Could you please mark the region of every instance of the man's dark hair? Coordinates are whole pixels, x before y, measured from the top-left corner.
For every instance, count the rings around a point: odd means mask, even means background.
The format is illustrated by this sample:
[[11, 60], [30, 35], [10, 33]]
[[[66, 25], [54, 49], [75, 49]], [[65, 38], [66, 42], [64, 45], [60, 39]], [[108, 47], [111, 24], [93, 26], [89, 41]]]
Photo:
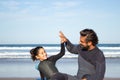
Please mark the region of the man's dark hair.
[[94, 46], [97, 44], [98, 44], [98, 38], [96, 33], [91, 29], [85, 29], [81, 31], [80, 32], [81, 37], [82, 36], [86, 36], [86, 42], [87, 42], [91, 41]]

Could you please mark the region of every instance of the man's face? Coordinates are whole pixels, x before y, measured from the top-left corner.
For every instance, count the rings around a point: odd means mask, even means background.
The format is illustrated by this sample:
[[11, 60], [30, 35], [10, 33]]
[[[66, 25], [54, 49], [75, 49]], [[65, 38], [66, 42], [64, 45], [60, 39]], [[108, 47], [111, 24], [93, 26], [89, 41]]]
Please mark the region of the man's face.
[[88, 50], [90, 46], [89, 45], [87, 41], [86, 43], [86, 36], [81, 36], [80, 39], [80, 45], [83, 50]]

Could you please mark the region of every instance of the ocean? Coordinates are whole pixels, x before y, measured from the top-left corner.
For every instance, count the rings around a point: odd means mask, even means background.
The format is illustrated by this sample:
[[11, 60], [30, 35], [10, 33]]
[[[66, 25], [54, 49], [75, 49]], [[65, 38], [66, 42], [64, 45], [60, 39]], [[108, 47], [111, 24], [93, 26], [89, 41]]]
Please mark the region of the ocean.
[[[49, 57], [50, 56], [58, 53], [60, 49], [60, 44], [1, 44], [0, 47], [0, 58], [30, 58], [30, 52], [29, 54], [30, 49], [31, 49], [37, 46], [43, 46], [45, 49]], [[105, 57], [120, 57], [120, 44], [98, 44], [98, 46], [104, 53]], [[78, 55], [70, 54], [66, 49], [66, 53], [64, 57], [65, 58], [76, 58], [77, 56]]]
[[[0, 77], [34, 77], [39, 77], [39, 73], [35, 68], [35, 66], [39, 63], [38, 61], [34, 62], [30, 59], [30, 52], [29, 54], [30, 49], [31, 49], [37, 46], [43, 46], [45, 49], [48, 55], [49, 56], [54, 55], [58, 53], [59, 53], [60, 49], [60, 44], [1, 44], [0, 47]], [[98, 47], [103, 51], [106, 58], [106, 70], [105, 77], [111, 77], [120, 78], [119, 73], [120, 75], [120, 67], [119, 69], [120, 63], [120, 44], [99, 44]], [[71, 54], [66, 50], [66, 53], [64, 57], [57, 62], [57, 66], [60, 72], [67, 73], [72, 75], [76, 75], [78, 67], [77, 66], [77, 55]]]

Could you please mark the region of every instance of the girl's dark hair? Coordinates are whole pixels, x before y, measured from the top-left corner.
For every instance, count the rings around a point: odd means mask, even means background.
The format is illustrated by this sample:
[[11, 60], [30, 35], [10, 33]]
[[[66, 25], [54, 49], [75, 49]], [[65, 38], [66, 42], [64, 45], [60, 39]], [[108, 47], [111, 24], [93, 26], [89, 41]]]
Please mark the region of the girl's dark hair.
[[91, 41], [94, 46], [97, 44], [98, 44], [98, 38], [96, 33], [91, 29], [85, 29], [81, 31], [80, 32], [81, 37], [82, 36], [86, 36], [87, 38], [86, 37], [86, 42], [87, 42]]
[[35, 61], [36, 59], [37, 53], [38, 55], [38, 51], [40, 48], [44, 48], [42, 46], [38, 46], [38, 47], [31, 49], [30, 52], [32, 60]]

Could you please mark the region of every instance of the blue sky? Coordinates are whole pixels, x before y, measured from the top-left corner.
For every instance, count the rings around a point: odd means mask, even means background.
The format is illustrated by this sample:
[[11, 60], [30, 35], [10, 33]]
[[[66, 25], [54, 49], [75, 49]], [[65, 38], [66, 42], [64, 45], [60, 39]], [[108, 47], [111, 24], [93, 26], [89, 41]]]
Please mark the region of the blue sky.
[[78, 43], [79, 39], [79, 33], [82, 29], [89, 28], [95, 30], [99, 38], [99, 43], [120, 43], [120, 0], [0, 0], [0, 44], [41, 44], [46, 43], [50, 44], [55, 43], [60, 44], [59, 31], [62, 31], [72, 43]]

